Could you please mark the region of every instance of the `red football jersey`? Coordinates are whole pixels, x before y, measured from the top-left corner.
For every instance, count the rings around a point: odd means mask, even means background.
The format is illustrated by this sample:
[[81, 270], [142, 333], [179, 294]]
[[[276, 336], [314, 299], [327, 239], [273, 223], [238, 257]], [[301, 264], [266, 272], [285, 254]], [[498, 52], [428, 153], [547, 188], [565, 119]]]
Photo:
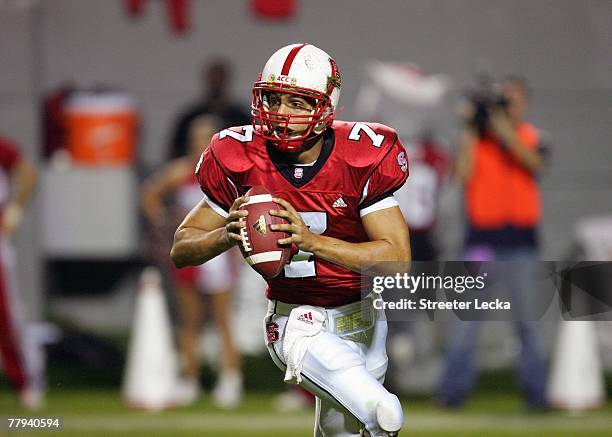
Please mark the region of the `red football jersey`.
[[15, 167], [19, 162], [21, 158], [21, 153], [17, 145], [7, 138], [0, 137], [0, 214], [7, 201], [9, 200], [12, 186], [11, 181], [11, 173]]
[[0, 137], [0, 167], [9, 173], [19, 161], [21, 157], [21, 154], [17, 145], [10, 140], [6, 138]]
[[[293, 205], [312, 232], [354, 243], [368, 241], [361, 219], [367, 208], [389, 196], [405, 183], [408, 173], [408, 163], [405, 149], [394, 130], [384, 125], [369, 123], [353, 123], [336, 121], [324, 133], [324, 143], [319, 158], [311, 165], [294, 165], [283, 160], [283, 155], [254, 134], [251, 126], [226, 129], [213, 137], [210, 147], [206, 150], [196, 168], [197, 177], [203, 191], [210, 200], [227, 212], [237, 197], [244, 194], [251, 186], [261, 185]], [[331, 307], [353, 302], [361, 298], [361, 275], [336, 264], [319, 259], [312, 254], [300, 251], [276, 278], [268, 280], [267, 298], [286, 302]]]

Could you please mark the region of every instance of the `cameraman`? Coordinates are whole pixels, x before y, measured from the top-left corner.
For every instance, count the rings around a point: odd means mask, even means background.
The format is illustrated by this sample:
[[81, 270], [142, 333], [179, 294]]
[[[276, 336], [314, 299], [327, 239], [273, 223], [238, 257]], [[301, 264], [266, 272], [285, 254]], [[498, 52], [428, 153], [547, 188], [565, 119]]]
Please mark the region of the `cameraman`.
[[[541, 205], [537, 177], [544, 167], [544, 157], [538, 130], [525, 120], [529, 102], [529, 90], [525, 79], [513, 76], [503, 80], [499, 93], [482, 93], [473, 98], [461, 139], [460, 148], [456, 163], [456, 173], [465, 186], [465, 208], [467, 227], [464, 259], [470, 261], [516, 261], [503, 264], [512, 271], [507, 275], [512, 283], [504, 284], [511, 298], [516, 330], [521, 342], [518, 375], [529, 409], [541, 409], [547, 406], [545, 395], [546, 371], [534, 322], [526, 321], [530, 298], [530, 282], [537, 255], [537, 230], [541, 217]], [[475, 373], [475, 359], [474, 354], [478, 321], [457, 321], [450, 324], [446, 347], [446, 361], [438, 397], [439, 405], [447, 407], [459, 407], [466, 401], [473, 385]]]
[[525, 120], [528, 109], [530, 93], [527, 81], [517, 76], [508, 76], [501, 85], [501, 96], [485, 92], [475, 95], [466, 110], [466, 125], [461, 134], [459, 151], [456, 164], [456, 172], [459, 179], [470, 187], [475, 178], [486, 164], [508, 167], [509, 161], [533, 175], [539, 173], [543, 167], [543, 150], [539, 149], [539, 136], [536, 128]]

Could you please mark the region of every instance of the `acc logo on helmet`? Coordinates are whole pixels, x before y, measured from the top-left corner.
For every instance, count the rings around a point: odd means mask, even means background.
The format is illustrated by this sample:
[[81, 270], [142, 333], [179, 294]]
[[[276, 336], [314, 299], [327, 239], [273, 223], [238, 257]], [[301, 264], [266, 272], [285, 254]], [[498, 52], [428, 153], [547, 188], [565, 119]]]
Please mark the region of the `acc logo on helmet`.
[[298, 78], [281, 75], [275, 76], [277, 75], [271, 74], [270, 74], [268, 78], [268, 82], [279, 82], [283, 84], [286, 84], [294, 86], [297, 84], [297, 79]]

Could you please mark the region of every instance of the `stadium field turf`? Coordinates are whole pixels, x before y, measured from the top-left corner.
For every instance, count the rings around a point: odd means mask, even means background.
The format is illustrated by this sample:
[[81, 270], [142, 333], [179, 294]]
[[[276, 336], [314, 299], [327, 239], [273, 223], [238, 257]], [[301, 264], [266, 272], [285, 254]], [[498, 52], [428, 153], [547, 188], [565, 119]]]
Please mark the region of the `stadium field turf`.
[[[5, 390], [0, 398], [0, 416], [4, 422], [0, 428], [0, 436], [29, 436], [54, 435], [63, 437], [142, 436], [185, 437], [189, 436], [220, 437], [312, 437], [313, 410], [290, 413], [278, 413], [271, 408], [273, 394], [248, 394], [240, 408], [234, 411], [225, 411], [215, 408], [206, 396], [196, 405], [157, 413], [131, 410], [125, 407], [118, 392], [109, 390], [57, 390], [50, 392], [46, 408], [34, 414], [24, 412], [18, 405], [14, 396]], [[457, 411], [442, 411], [431, 406], [430, 400], [422, 399], [404, 400], [406, 419], [405, 435], [418, 436], [579, 436], [609, 436], [612, 429], [612, 404], [601, 409], [580, 414], [571, 414], [560, 412], [529, 414], [523, 411], [520, 400], [512, 395], [477, 394], [465, 409]], [[24, 417], [60, 416], [64, 419], [63, 429], [58, 432], [9, 432], [6, 428], [6, 417]]]

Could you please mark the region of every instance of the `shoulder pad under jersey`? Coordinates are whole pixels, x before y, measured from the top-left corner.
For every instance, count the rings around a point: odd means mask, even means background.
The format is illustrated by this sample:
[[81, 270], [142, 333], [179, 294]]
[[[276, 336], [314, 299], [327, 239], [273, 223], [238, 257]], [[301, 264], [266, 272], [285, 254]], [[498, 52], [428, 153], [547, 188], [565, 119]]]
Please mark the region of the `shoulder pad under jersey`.
[[253, 166], [258, 159], [265, 158], [265, 144], [263, 140], [253, 133], [253, 127], [249, 125], [244, 126], [227, 128], [214, 135], [210, 144], [210, 148], [213, 155], [222, 168], [229, 173], [241, 173], [246, 171]]
[[350, 166], [360, 168], [374, 166], [378, 164], [386, 155], [398, 140], [397, 134], [395, 130], [385, 125], [377, 123], [334, 121], [332, 126], [335, 134], [335, 147], [337, 147], [343, 158]]

